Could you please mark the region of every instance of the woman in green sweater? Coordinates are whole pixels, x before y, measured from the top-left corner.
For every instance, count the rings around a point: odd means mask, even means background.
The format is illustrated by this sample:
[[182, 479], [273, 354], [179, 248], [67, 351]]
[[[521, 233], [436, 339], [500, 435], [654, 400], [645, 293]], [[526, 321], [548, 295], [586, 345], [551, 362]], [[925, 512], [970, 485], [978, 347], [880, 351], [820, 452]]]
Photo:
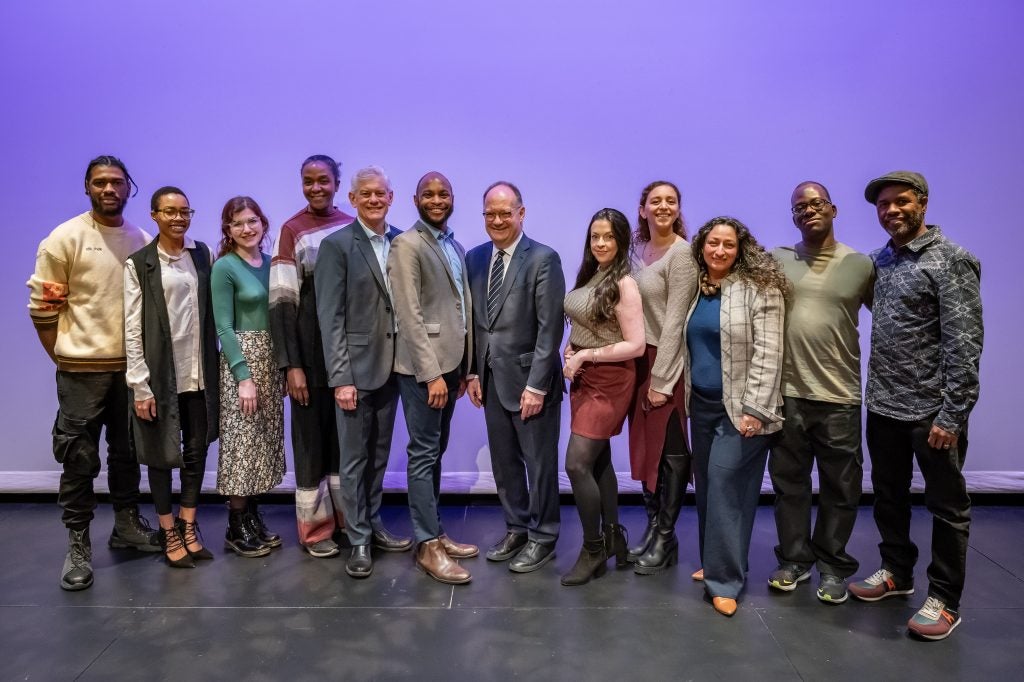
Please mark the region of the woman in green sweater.
[[245, 557], [263, 556], [281, 544], [281, 538], [267, 529], [252, 497], [271, 490], [281, 482], [285, 469], [282, 389], [269, 330], [268, 295], [271, 257], [260, 249], [267, 243], [268, 221], [257, 203], [250, 197], [240, 196], [229, 199], [222, 212], [222, 236], [218, 259], [212, 268], [211, 286], [216, 327], [221, 346], [220, 381], [220, 441], [217, 485], [220, 492], [229, 497], [229, 519], [224, 546]]

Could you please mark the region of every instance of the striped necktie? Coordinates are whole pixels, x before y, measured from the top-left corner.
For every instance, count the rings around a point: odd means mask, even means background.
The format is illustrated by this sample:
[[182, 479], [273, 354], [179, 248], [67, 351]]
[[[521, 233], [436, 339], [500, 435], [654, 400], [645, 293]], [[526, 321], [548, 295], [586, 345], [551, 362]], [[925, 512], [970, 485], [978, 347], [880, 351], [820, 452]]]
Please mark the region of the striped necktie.
[[504, 272], [504, 258], [506, 254], [503, 250], [499, 250], [491, 268], [489, 280], [487, 303], [488, 320], [492, 323], [494, 322], [501, 287], [503, 282]]

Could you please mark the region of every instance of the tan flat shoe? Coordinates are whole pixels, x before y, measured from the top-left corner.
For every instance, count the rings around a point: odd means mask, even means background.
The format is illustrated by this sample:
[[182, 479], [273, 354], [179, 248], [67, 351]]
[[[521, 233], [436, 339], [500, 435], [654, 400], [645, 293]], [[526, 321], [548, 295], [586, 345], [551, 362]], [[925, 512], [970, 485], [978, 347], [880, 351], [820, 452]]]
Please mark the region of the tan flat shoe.
[[691, 574], [692, 580], [697, 581], [704, 581], [704, 569], [700, 568]]
[[730, 617], [734, 615], [737, 609], [737, 603], [735, 599], [723, 597], [712, 597], [712, 603], [715, 610], [724, 615]]

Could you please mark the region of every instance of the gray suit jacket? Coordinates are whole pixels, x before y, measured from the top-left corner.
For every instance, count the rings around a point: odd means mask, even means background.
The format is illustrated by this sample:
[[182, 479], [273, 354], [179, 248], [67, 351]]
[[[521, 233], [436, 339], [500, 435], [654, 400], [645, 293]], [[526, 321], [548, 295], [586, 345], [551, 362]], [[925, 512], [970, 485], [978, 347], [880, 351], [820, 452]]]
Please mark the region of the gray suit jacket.
[[[360, 391], [376, 390], [387, 381], [393, 369], [395, 354], [395, 319], [394, 308], [386, 286], [385, 275], [381, 270], [371, 244], [361, 224], [356, 221], [327, 237], [321, 242], [314, 274], [317, 308], [329, 387], [353, 385]], [[389, 225], [387, 236], [394, 240], [402, 233]]]
[[[721, 357], [723, 380], [723, 402], [727, 413], [735, 428], [739, 429], [742, 414], [746, 413], [756, 417], [764, 423], [761, 435], [780, 431], [783, 423], [781, 385], [783, 341], [784, 298], [775, 288], [759, 292], [753, 285], [731, 274], [722, 281], [720, 319]], [[687, 401], [691, 393], [689, 357], [687, 352], [684, 371]], [[687, 324], [700, 298], [699, 293], [691, 305], [687, 318]]]
[[[493, 323], [489, 319], [487, 306], [491, 259], [494, 252], [493, 244], [489, 242], [472, 249], [466, 257], [470, 285], [476, 305], [473, 311], [474, 358], [471, 373], [479, 374], [482, 383], [487, 381], [489, 366], [502, 407], [510, 411], [519, 411], [522, 391], [528, 385], [546, 392], [546, 403], [561, 402], [564, 385], [560, 361], [560, 348], [564, 330], [563, 300], [565, 293], [565, 283], [559, 255], [548, 246], [532, 240], [524, 234], [514, 252], [502, 282]], [[483, 385], [483, 394], [487, 396], [487, 386]]]
[[465, 264], [465, 250], [456, 243], [463, 265], [462, 281], [465, 300], [465, 323], [453, 273], [444, 252], [426, 224], [418, 220], [414, 226], [393, 240], [388, 263], [399, 333], [395, 366], [396, 373], [414, 376], [418, 382], [426, 382], [458, 368], [461, 377], [467, 373], [472, 345], [472, 333], [465, 324], [472, 319], [471, 294]]

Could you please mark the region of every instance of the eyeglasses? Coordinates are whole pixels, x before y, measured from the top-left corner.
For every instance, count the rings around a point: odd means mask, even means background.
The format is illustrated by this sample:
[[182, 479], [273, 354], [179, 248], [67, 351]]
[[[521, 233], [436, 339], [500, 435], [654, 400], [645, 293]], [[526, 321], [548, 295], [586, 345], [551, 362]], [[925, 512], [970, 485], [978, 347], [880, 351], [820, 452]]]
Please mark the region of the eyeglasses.
[[190, 220], [195, 214], [195, 210], [190, 208], [179, 209], [171, 207], [167, 207], [156, 211], [169, 219], [174, 219], [180, 217], [186, 220]]
[[251, 217], [243, 221], [237, 221], [229, 223], [228, 228], [238, 230], [248, 227], [254, 229], [258, 226], [262, 226], [262, 222], [260, 218], [256, 217]]
[[497, 212], [489, 211], [481, 213], [487, 222], [493, 222], [497, 218], [503, 222], [508, 220], [513, 216], [513, 211], [501, 211]]
[[826, 200], [820, 198], [816, 198], [806, 202], [801, 202], [792, 206], [791, 211], [793, 215], [800, 215], [804, 213], [808, 207], [812, 209], [816, 212], [819, 212], [826, 207], [832, 205], [832, 203]]

